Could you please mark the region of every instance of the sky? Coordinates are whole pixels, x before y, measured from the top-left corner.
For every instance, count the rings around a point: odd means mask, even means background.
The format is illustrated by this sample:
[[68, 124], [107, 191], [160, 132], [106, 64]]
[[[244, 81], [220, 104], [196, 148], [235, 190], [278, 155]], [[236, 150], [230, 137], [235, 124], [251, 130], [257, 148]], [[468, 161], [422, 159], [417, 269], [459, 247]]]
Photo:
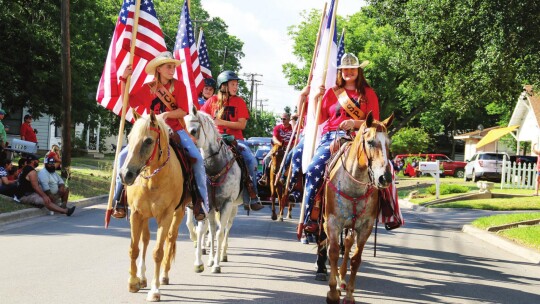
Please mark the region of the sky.
[[[242, 69], [238, 75], [244, 79], [248, 78], [242, 75], [255, 73], [263, 75], [254, 78], [262, 82], [258, 87], [257, 94], [257, 99], [269, 99], [263, 103], [264, 110], [273, 112], [279, 115], [287, 105], [294, 111], [298, 98], [299, 92], [287, 84], [287, 80], [282, 72], [282, 64], [289, 62], [298, 63], [298, 59], [293, 54], [293, 42], [287, 33], [287, 27], [301, 23], [301, 11], [314, 9], [322, 11], [326, 0], [203, 0], [201, 2], [204, 9], [213, 17], [221, 17], [229, 27], [228, 33], [237, 37], [244, 42], [243, 51], [245, 55], [241, 60]], [[354, 14], [366, 3], [361, 0], [339, 0], [337, 14], [344, 17]]]

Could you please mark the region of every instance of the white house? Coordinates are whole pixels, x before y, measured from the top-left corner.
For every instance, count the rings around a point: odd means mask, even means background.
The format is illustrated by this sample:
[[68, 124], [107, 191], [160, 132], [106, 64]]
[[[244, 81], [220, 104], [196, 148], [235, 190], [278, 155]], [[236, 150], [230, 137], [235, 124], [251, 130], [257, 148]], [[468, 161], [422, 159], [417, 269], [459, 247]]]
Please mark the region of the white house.
[[465, 140], [464, 161], [470, 160], [475, 153], [480, 152], [506, 152], [510, 155], [513, 154], [513, 149], [500, 142], [497, 140], [491, 142], [478, 149], [477, 150], [476, 145], [491, 131], [496, 130], [501, 128], [496, 126], [497, 127], [492, 127], [481, 130], [477, 130], [470, 132], [454, 136], [454, 139]]
[[534, 94], [532, 85], [528, 85], [524, 87], [524, 91], [520, 94], [510, 120], [509, 122], [509, 126], [519, 126], [515, 133], [512, 133], [517, 142], [517, 147], [516, 154], [525, 155], [529, 155], [532, 151], [527, 151], [520, 153], [522, 142], [531, 142], [531, 148], [534, 143], [540, 144], [540, 95]]
[[[62, 136], [61, 127], [55, 127], [53, 117], [46, 115], [39, 118], [34, 118], [31, 124], [33, 128], [37, 131], [38, 146], [38, 150], [42, 152], [50, 149], [53, 144], [61, 146]], [[20, 139], [20, 127], [24, 120], [24, 116], [30, 112], [25, 108], [14, 111], [7, 111], [7, 114], [2, 122], [6, 128], [6, 132], [8, 136], [8, 140], [11, 144], [13, 138]], [[99, 149], [99, 127], [88, 131], [86, 139], [87, 153], [98, 153]], [[76, 124], [74, 130], [76, 137], [80, 138], [84, 129], [84, 124]], [[115, 138], [111, 138], [109, 143], [105, 146], [106, 150], [111, 150], [110, 142], [116, 144]]]

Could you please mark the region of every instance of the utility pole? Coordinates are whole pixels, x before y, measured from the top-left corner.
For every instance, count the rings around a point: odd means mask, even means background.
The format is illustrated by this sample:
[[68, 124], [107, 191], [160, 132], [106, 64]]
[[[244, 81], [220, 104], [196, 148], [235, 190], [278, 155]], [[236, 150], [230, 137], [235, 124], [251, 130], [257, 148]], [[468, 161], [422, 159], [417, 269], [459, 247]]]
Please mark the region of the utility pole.
[[219, 55], [223, 54], [223, 62], [221, 68], [222, 71], [225, 70], [225, 66], [227, 55], [230, 54], [236, 55], [240, 53], [242, 53], [237, 51], [232, 51], [228, 50], [226, 45], [224, 50], [216, 50], [216, 51], [218, 54]]
[[191, 21], [193, 24], [194, 29], [195, 41], [198, 41], [198, 36], [199, 32], [197, 30], [197, 24], [199, 23], [203, 24], [208, 23], [211, 21], [209, 20], [191, 20]]
[[255, 82], [260, 82], [260, 81], [255, 79], [256, 76], [263, 76], [262, 74], [252, 73], [244, 73], [243, 75], [248, 77], [248, 80], [246, 80], [251, 82], [250, 89], [250, 99], [249, 97], [250, 103], [250, 111], [253, 111], [253, 103], [254, 99], [253, 98], [254, 86]]
[[[259, 86], [263, 86], [263, 84], [261, 83], [255, 83], [255, 98], [253, 98], [257, 101], [258, 99], [258, 88]], [[255, 113], [257, 110], [257, 102], [256, 102], [254, 103], [255, 107]]]
[[61, 7], [61, 38], [62, 44], [61, 48], [62, 52], [61, 58], [62, 76], [62, 93], [63, 111], [62, 134], [62, 176], [67, 179], [70, 177], [71, 153], [71, 105], [72, 101], [71, 86], [71, 75], [70, 52], [70, 0], [62, 0]]
[[256, 100], [256, 102], [260, 102], [260, 107], [262, 113], [264, 110], [264, 105], [265, 107], [267, 105], [266, 101], [267, 103], [268, 99], [259, 99], [261, 100]]

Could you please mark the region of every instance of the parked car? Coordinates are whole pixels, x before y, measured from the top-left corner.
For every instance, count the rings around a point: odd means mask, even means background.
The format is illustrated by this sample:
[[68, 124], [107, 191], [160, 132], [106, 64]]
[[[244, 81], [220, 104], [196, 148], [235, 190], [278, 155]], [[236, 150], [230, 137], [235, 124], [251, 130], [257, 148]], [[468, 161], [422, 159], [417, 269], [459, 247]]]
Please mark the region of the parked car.
[[[413, 166], [408, 166], [408, 163], [412, 163], [414, 159], [416, 164], [420, 161], [434, 161], [439, 160], [443, 171], [443, 176], [452, 176], [460, 178], [464, 178], [465, 167], [467, 164], [466, 162], [456, 161], [452, 160], [447, 156], [443, 154], [431, 153], [425, 154], [401, 154], [396, 156], [394, 160], [395, 164], [401, 158], [404, 162], [404, 174], [411, 176], [420, 176], [421, 172], [416, 168], [411, 167]], [[406, 160], [408, 159], [412, 160], [409, 162]]]
[[[248, 139], [247, 138], [246, 142], [254, 154], [257, 161], [257, 182], [261, 178], [262, 174], [263, 164], [263, 160], [272, 147], [272, 137], [252, 137]], [[257, 188], [259, 197], [263, 200], [267, 200], [270, 196], [270, 189], [268, 185], [264, 186], [258, 185]]]
[[467, 181], [471, 180], [475, 182], [481, 179], [488, 180], [492, 180], [500, 183], [502, 170], [502, 165], [504, 157], [508, 160], [510, 159], [507, 153], [501, 152], [478, 152], [470, 159], [465, 167], [465, 174], [464, 178], [466, 182]]
[[510, 162], [520, 164], [524, 163], [533, 165], [537, 163], [538, 156], [533, 156], [527, 155], [529, 156], [510, 156]]

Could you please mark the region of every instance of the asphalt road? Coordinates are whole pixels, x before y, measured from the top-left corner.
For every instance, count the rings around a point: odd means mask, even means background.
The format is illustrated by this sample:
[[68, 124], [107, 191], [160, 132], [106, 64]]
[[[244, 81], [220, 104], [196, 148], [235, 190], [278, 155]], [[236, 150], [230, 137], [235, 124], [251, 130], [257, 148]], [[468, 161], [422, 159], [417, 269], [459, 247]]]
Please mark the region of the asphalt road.
[[[373, 235], [366, 247], [355, 294], [357, 303], [540, 303], [540, 266], [460, 231], [462, 225], [480, 214], [473, 213], [418, 213], [405, 208], [406, 226], [392, 232], [379, 228], [377, 257], [373, 257]], [[104, 204], [77, 210], [72, 218], [59, 215], [43, 216], [2, 227], [0, 231], [0, 303], [145, 303], [147, 289], [133, 294], [127, 291], [128, 268], [129, 226], [125, 220], [113, 220], [109, 229], [103, 229]], [[162, 286], [162, 302], [185, 303], [325, 303], [327, 283], [314, 280], [315, 246], [302, 244], [295, 240], [295, 228], [298, 215], [298, 206], [294, 211], [295, 219], [280, 223], [271, 221], [270, 210], [266, 208], [248, 217], [242, 211], [237, 217], [231, 233], [228, 262], [222, 264], [222, 274], [212, 274], [208, 267], [200, 275], [193, 272], [194, 249], [184, 224], [180, 229], [177, 258], [170, 274], [171, 285]], [[147, 275], [150, 280], [154, 263], [148, 263]], [[152, 222], [152, 240], [156, 224]], [[151, 251], [147, 259], [151, 262]]]

